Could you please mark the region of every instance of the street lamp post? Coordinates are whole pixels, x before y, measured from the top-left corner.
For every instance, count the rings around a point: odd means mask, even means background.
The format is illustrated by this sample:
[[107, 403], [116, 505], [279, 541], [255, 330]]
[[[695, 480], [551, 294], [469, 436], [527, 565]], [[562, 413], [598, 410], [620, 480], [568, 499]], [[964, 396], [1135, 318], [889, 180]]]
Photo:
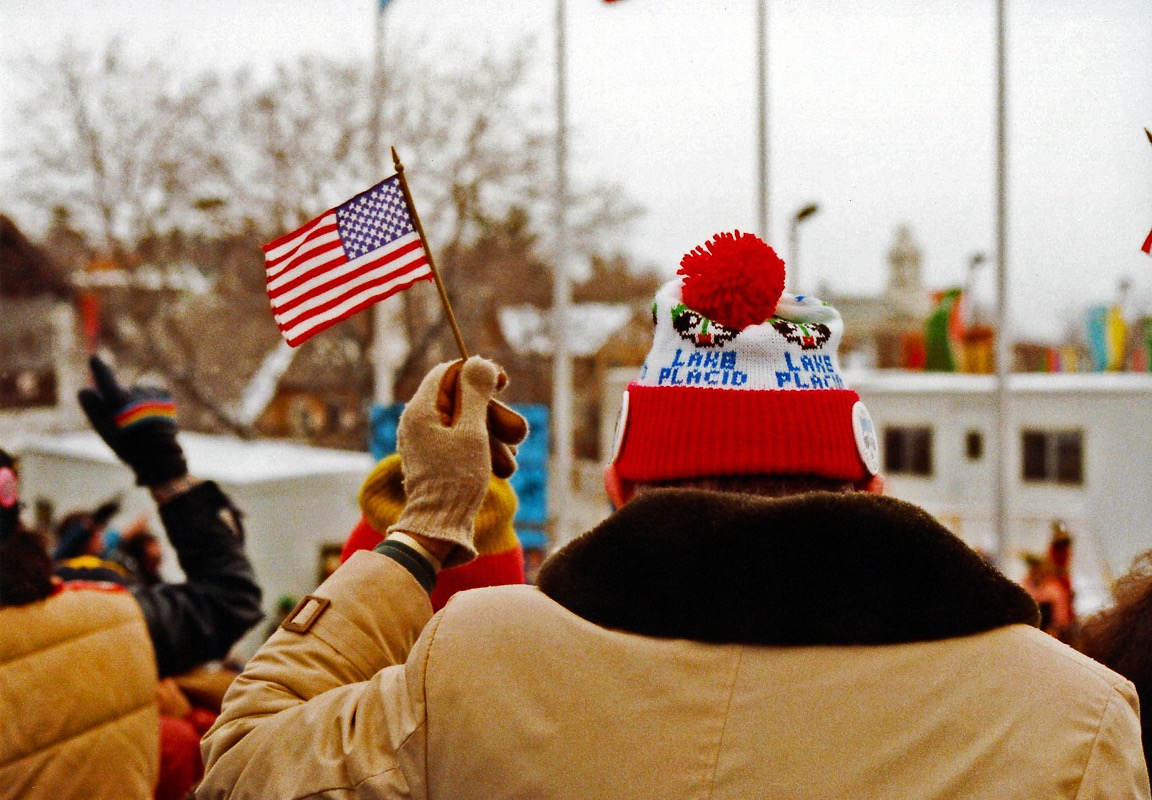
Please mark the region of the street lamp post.
[[975, 282], [975, 278], [978, 268], [987, 261], [985, 252], [974, 252], [969, 259], [965, 284], [962, 297], [964, 316], [963, 320], [965, 329], [970, 327], [974, 320], [974, 302], [972, 298]]
[[797, 295], [800, 289], [799, 276], [799, 229], [802, 222], [818, 212], [820, 206], [816, 203], [810, 203], [799, 209], [793, 216], [790, 223], [789, 238], [789, 260], [787, 265], [786, 274], [792, 293]]

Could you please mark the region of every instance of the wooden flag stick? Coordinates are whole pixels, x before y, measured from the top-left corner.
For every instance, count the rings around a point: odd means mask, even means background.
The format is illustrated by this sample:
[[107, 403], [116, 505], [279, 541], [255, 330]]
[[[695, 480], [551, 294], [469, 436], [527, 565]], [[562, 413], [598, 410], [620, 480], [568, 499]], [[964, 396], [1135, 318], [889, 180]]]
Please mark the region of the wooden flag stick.
[[433, 255], [411, 196], [406, 180], [403, 166], [394, 147], [392, 147], [391, 152], [395, 167], [406, 203], [414, 221], [415, 227], [426, 253], [433, 278], [459, 351], [463, 359], [467, 359], [468, 355], [445, 288], [434, 262]]

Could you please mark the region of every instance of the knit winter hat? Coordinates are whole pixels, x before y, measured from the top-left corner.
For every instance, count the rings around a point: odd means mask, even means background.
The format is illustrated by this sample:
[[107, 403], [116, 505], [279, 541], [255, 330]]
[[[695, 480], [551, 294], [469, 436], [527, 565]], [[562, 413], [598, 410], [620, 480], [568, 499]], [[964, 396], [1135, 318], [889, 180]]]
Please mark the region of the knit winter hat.
[[[522, 584], [525, 580], [523, 553], [512, 523], [518, 506], [516, 494], [507, 480], [490, 476], [488, 489], [475, 519], [475, 545], [479, 556], [467, 564], [441, 570], [431, 597], [433, 608], [440, 609], [452, 594], [465, 589], [507, 584]], [[371, 549], [382, 540], [385, 531], [398, 519], [406, 501], [403, 485], [400, 455], [393, 454], [380, 461], [363, 483], [358, 500], [364, 516], [344, 545], [341, 560], [346, 560], [356, 549]]]
[[683, 257], [677, 278], [659, 288], [653, 305], [654, 341], [638, 379], [627, 386], [617, 427], [614, 461], [618, 476], [635, 484], [705, 476], [796, 474], [855, 482], [879, 471], [878, 444], [870, 416], [855, 391], [844, 386], [836, 351], [844, 330], [841, 317], [833, 307], [813, 297], [784, 294], [784, 262], [760, 238], [738, 232], [718, 234]]

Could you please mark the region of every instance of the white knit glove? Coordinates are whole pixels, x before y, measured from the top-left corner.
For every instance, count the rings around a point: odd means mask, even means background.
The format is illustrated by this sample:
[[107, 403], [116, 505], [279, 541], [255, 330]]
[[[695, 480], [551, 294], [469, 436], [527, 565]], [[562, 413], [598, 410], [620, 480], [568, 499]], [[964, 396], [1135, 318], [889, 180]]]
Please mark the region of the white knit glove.
[[451, 364], [439, 364], [428, 373], [400, 417], [397, 435], [397, 450], [400, 456], [407, 502], [396, 523], [388, 528], [389, 533], [397, 531], [449, 542], [456, 546], [444, 561], [444, 568], [472, 561], [478, 555], [473, 543], [475, 518], [487, 490], [492, 463], [487, 422], [489, 402], [502, 383], [500, 369], [492, 362], [475, 355], [464, 362], [448, 415], [441, 393], [441, 385]]

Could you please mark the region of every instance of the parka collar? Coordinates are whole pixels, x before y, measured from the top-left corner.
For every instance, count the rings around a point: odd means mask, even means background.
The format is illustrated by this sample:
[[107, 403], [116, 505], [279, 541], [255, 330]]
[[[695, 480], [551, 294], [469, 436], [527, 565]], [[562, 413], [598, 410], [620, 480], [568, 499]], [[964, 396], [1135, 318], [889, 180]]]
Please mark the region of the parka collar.
[[839, 494], [819, 492], [776, 499], [689, 489], [660, 489], [641, 493], [611, 517], [555, 554], [542, 566], [537, 583], [546, 595], [581, 617], [601, 626], [652, 636], [712, 642], [770, 645], [870, 645], [934, 640], [972, 634], [1015, 623], [1038, 625], [1038, 608], [1026, 592], [987, 563], [977, 553], [920, 508], [898, 500], [861, 493]]

